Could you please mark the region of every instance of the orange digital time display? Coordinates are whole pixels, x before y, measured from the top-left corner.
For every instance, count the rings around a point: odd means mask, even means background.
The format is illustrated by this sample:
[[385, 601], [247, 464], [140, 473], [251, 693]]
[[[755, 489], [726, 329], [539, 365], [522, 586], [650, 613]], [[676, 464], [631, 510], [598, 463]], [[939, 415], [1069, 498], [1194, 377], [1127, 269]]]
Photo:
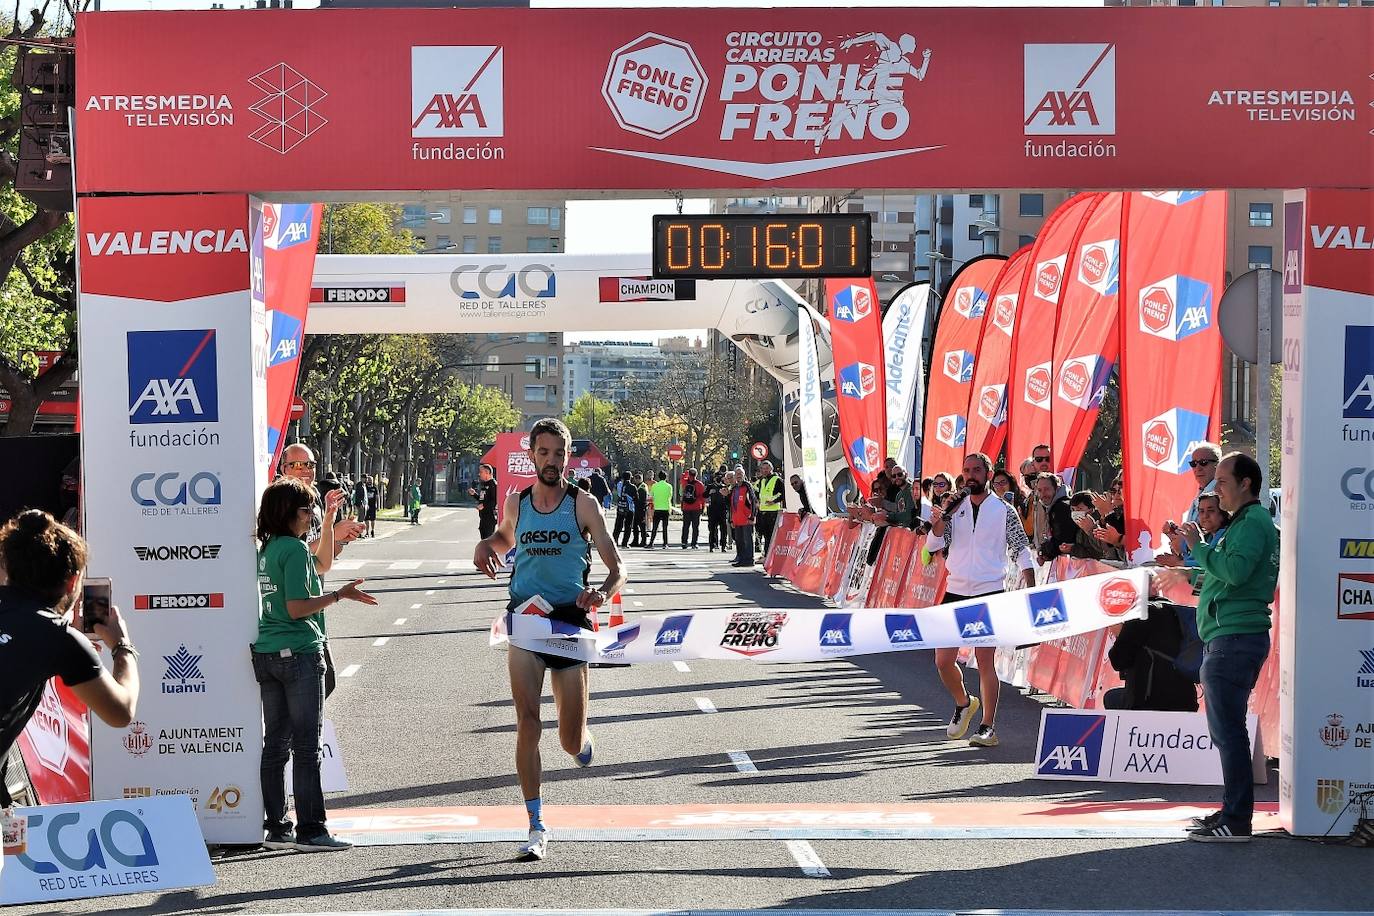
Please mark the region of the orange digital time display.
[[871, 273], [871, 216], [866, 214], [654, 215], [653, 274], [655, 279], [866, 277]]

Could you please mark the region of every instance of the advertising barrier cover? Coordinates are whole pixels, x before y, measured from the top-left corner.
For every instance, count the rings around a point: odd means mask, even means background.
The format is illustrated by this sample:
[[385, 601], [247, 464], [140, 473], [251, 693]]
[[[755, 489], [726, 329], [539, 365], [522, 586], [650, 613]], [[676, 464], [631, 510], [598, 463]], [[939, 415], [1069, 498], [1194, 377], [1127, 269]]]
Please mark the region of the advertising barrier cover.
[[0, 904], [34, 903], [152, 892], [213, 885], [216, 880], [191, 800], [183, 795], [19, 808], [16, 812], [27, 817], [27, 848], [18, 854], [5, 856], [0, 889]]

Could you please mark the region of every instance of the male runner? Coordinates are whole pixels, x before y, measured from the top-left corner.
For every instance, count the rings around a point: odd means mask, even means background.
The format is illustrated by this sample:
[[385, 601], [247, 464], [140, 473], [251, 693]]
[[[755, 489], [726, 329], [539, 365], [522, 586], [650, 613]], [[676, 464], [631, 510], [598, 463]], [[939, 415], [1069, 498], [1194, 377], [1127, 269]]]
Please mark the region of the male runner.
[[[539, 475], [535, 485], [506, 498], [504, 515], [496, 532], [478, 543], [474, 558], [477, 569], [494, 579], [504, 554], [515, 547], [515, 570], [511, 578], [509, 611], [539, 595], [552, 606], [551, 619], [592, 629], [590, 614], [618, 591], [625, 582], [620, 556], [605, 526], [601, 510], [593, 495], [568, 484], [563, 474], [572, 448], [572, 435], [560, 420], [549, 418], [538, 421], [531, 430], [529, 455]], [[530, 823], [528, 842], [520, 846], [520, 855], [542, 860], [550, 834], [543, 823], [541, 806], [540, 711], [545, 669], [550, 669], [562, 748], [583, 768], [591, 764], [595, 745], [587, 727], [588, 671], [586, 662], [522, 649], [512, 644], [508, 651], [508, 668], [517, 722], [516, 769]], [[591, 542], [609, 572], [600, 589], [588, 587]]]

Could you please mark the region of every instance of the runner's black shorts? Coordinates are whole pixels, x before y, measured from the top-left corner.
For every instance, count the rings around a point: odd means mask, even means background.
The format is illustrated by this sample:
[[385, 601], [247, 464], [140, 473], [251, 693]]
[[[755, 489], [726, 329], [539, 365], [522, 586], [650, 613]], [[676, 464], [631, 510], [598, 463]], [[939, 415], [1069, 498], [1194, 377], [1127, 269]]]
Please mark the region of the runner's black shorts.
[[[548, 619], [564, 623], [572, 624], [582, 629], [593, 630], [592, 622], [587, 612], [575, 604], [554, 605]], [[583, 660], [564, 657], [546, 653], [532, 652], [552, 670], [562, 670], [586, 664]], [[508, 613], [513, 613], [518, 603], [513, 598], [507, 609]]]

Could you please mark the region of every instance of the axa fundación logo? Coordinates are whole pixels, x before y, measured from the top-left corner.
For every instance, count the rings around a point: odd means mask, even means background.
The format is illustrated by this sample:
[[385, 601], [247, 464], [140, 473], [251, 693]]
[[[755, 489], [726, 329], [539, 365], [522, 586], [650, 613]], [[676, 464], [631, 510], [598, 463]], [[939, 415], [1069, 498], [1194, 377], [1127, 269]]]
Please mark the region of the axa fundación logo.
[[411, 48], [411, 135], [418, 140], [447, 139], [447, 144], [412, 143], [412, 158], [416, 160], [504, 160], [505, 149], [487, 139], [504, 137], [504, 47], [499, 45], [470, 46], [417, 46]]
[[1113, 158], [1117, 155], [1116, 145], [1102, 139], [1116, 134], [1116, 47], [1114, 43], [1025, 44], [1023, 98], [1024, 133], [1028, 137], [1067, 137], [1059, 142], [1025, 140], [1025, 155], [1034, 158]]
[[287, 63], [280, 62], [249, 77], [248, 82], [264, 95], [261, 99], [249, 106], [249, 110], [265, 122], [250, 134], [249, 138], [260, 145], [284, 155], [324, 127], [329, 121], [319, 112], [319, 103], [329, 95], [316, 84]]

